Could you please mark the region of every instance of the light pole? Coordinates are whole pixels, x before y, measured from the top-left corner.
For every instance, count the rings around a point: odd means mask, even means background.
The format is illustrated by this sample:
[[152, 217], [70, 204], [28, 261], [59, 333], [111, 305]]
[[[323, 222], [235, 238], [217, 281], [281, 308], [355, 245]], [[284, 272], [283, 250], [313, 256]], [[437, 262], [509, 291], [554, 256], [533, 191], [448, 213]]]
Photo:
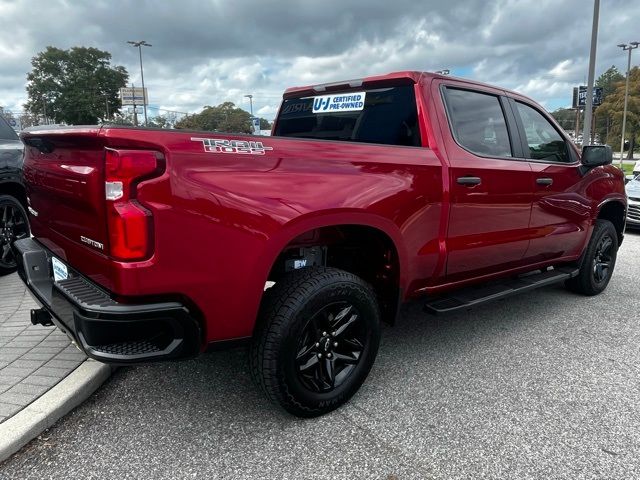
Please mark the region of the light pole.
[[[142, 59], [142, 46], [152, 47], [152, 45], [143, 40], [141, 41], [128, 41], [126, 42], [139, 49], [139, 53], [141, 76], [141, 80], [143, 92], [143, 105], [145, 122], [145, 126], [148, 126], [147, 111], [147, 101], [144, 82], [143, 66]], [[135, 99], [135, 90], [133, 93]]]
[[[631, 51], [639, 46], [640, 42], [635, 41], [628, 44], [621, 44], [617, 45], [625, 51], [628, 51], [628, 58], [625, 89], [624, 100], [623, 117], [621, 137], [620, 162], [620, 167], [622, 170], [624, 151], [624, 140], [626, 124], [627, 106], [628, 96], [629, 82], [631, 63]], [[630, 144], [631, 147], [631, 141]]]
[[250, 98], [249, 99], [250, 101], [250, 112], [252, 117], [253, 117], [253, 113], [252, 100], [253, 96], [252, 94], [244, 95], [244, 97]]
[[594, 0], [594, 5], [592, 29], [588, 75], [585, 109], [582, 146], [589, 145], [591, 144], [591, 126], [593, 110], [593, 91], [595, 71], [595, 66], [598, 30], [600, 0]]

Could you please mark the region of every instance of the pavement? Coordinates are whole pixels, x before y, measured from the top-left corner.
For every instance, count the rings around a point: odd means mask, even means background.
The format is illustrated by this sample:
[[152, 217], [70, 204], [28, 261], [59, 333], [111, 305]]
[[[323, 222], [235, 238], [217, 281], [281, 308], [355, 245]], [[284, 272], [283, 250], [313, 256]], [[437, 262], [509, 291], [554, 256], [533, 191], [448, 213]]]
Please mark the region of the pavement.
[[640, 234], [629, 232], [621, 249], [615, 274], [606, 292], [596, 297], [584, 297], [567, 292], [560, 286], [546, 288], [449, 316], [425, 316], [418, 301], [407, 306], [395, 327], [384, 327], [380, 352], [372, 372], [358, 394], [346, 406], [322, 418], [307, 420], [293, 418], [267, 402], [250, 381], [245, 349], [209, 353], [191, 361], [119, 369], [92, 397], [0, 466], [0, 479], [60, 479], [292, 478], [405, 479], [508, 478], [527, 479], [640, 478], [640, 282]]
[[[30, 310], [38, 307], [17, 274], [0, 277], [0, 461], [6, 458], [64, 415], [98, 387], [97, 379], [105, 380], [110, 369], [95, 362], [86, 362], [86, 356], [76, 348], [62, 332], [53, 327], [33, 326], [30, 321]], [[71, 374], [72, 378], [61, 384]]]

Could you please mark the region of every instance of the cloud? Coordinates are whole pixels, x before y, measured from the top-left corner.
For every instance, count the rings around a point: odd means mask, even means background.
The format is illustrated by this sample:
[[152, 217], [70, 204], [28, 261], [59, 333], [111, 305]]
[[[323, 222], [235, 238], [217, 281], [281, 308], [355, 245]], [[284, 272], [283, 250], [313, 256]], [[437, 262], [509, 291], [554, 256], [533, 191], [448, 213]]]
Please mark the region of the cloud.
[[[0, 39], [0, 105], [19, 111], [26, 99], [25, 84], [31, 58], [50, 44], [64, 49], [77, 45], [93, 46], [113, 53], [113, 63], [126, 66], [134, 83], [140, 84], [137, 50], [126, 44], [127, 40], [145, 39], [154, 46], [144, 49], [145, 80], [153, 106], [188, 113], [229, 100], [248, 110], [250, 105], [244, 94], [254, 94], [254, 111], [271, 118], [277, 110], [283, 89], [290, 86], [341, 80], [397, 70], [435, 70], [446, 68], [473, 78], [520, 91], [547, 105], [570, 104], [571, 87], [585, 82], [591, 31], [591, 2], [536, 0], [464, 0], [455, 2], [400, 0], [386, 2], [326, 0], [320, 4], [310, 1], [255, 2], [248, 0], [222, 1], [183, 0], [176, 2], [101, 0], [74, 2], [67, 0], [0, 0], [0, 16], [3, 20], [3, 35]], [[597, 73], [615, 64], [622, 71], [626, 60], [615, 44], [639, 39], [630, 37], [640, 22], [640, 3], [632, 0], [608, 0], [601, 9]]]

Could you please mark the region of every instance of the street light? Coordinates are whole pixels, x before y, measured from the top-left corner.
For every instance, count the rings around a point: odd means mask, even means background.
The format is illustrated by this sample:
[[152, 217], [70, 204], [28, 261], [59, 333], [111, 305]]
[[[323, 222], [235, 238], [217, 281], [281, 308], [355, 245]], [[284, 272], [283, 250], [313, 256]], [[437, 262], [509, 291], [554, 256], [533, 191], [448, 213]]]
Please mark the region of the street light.
[[435, 73], [443, 75], [448, 75], [450, 74], [450, 70], [448, 69], [442, 69], [444, 70], [439, 70], [435, 72]]
[[253, 117], [253, 113], [252, 102], [253, 95], [252, 94], [244, 95], [244, 97], [250, 98], [249, 99], [250, 101], [250, 112], [252, 117]]
[[599, 15], [600, 0], [594, 0], [594, 4], [590, 53], [588, 69], [588, 76], [584, 115], [583, 135], [582, 146], [588, 145], [592, 144], [591, 133], [591, 127], [593, 111], [593, 91], [595, 76], [595, 69]]
[[[628, 97], [629, 82], [631, 63], [631, 51], [639, 46], [640, 42], [635, 41], [628, 44], [622, 44], [616, 45], [624, 50], [622, 51], [628, 51], [628, 60], [626, 76], [626, 81], [624, 99], [623, 118], [621, 138], [620, 161], [620, 168], [622, 169], [623, 164], [624, 148], [624, 139], [626, 124], [627, 107]], [[630, 146], [631, 148], [631, 141]]]
[[[145, 122], [145, 126], [148, 126], [147, 111], [147, 100], [145, 90], [143, 69], [142, 56], [142, 46], [152, 47], [152, 45], [143, 40], [141, 41], [128, 41], [126, 42], [139, 49], [140, 66], [141, 74], [141, 80], [143, 92], [143, 103]], [[134, 100], [135, 98], [135, 90], [133, 93]]]

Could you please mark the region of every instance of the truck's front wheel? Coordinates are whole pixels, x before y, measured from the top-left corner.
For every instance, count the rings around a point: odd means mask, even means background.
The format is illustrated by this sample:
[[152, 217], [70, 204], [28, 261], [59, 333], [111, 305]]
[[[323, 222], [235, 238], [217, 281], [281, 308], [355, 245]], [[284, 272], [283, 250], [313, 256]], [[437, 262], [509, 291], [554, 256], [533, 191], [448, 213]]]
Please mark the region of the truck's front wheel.
[[269, 398], [294, 415], [308, 417], [322, 415], [342, 405], [357, 391], [367, 376], [376, 357], [380, 338], [380, 316], [375, 294], [368, 284], [353, 274], [333, 268], [308, 268], [293, 273], [277, 283], [266, 292], [251, 348], [251, 368], [254, 378]]
[[618, 239], [616, 230], [613, 224], [609, 220], [598, 219], [595, 224], [591, 239], [584, 253], [579, 273], [576, 277], [572, 278], [566, 282], [566, 286], [572, 291], [590, 296], [598, 294], [605, 290], [611, 278], [616, 262], [618, 247]]

